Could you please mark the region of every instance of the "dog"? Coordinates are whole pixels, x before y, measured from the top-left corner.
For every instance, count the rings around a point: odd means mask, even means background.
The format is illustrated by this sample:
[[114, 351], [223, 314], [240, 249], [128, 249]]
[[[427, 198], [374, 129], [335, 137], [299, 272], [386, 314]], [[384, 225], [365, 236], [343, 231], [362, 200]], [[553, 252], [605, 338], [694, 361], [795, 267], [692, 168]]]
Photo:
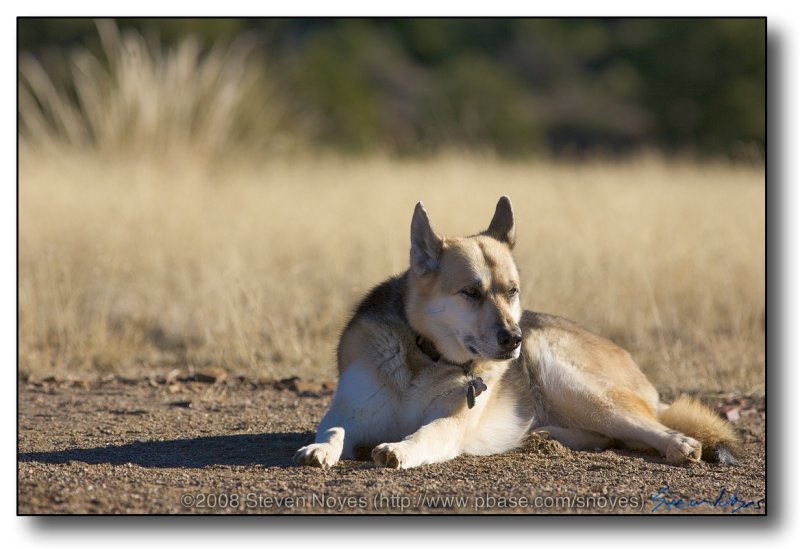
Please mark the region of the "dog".
[[740, 441], [731, 424], [694, 399], [682, 396], [669, 406], [661, 402], [658, 394], [626, 350], [564, 318], [523, 310], [520, 301], [519, 273], [512, 255], [516, 234], [512, 202], [505, 196], [500, 198], [487, 230], [469, 237], [442, 237], [434, 231], [422, 202], [416, 204], [411, 223], [410, 269], [377, 285], [360, 303], [342, 333], [337, 351], [339, 383], [330, 407], [321, 422], [314, 443], [297, 450], [294, 461], [303, 466], [332, 467], [342, 459], [353, 459], [362, 448], [371, 449], [371, 459], [378, 465], [401, 469], [447, 461], [462, 454], [489, 455], [514, 449], [531, 432], [539, 432], [576, 451], [623, 447], [636, 450], [655, 450], [673, 465], [702, 460], [734, 465], [741, 452]]

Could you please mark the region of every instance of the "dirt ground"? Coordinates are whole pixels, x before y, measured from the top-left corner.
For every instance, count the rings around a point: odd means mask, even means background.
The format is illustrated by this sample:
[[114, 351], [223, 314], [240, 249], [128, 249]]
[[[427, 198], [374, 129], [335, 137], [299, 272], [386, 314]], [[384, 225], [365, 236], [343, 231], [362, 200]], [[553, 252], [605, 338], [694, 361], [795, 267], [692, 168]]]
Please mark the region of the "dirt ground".
[[366, 461], [346, 461], [329, 470], [293, 466], [292, 457], [297, 449], [313, 440], [315, 428], [331, 399], [333, 384], [305, 382], [296, 378], [278, 381], [173, 374], [146, 379], [107, 378], [95, 381], [21, 380], [18, 386], [18, 512], [22, 514], [145, 513], [191, 514], [204, 513], [641, 513], [729, 513], [742, 514], [765, 513], [765, 406], [763, 398], [745, 398], [732, 395], [701, 395], [704, 400], [732, 419], [746, 444], [742, 465], [733, 467], [705, 464], [670, 466], [657, 456], [629, 451], [574, 452], [539, 435], [531, 435], [520, 450], [490, 457], [461, 457], [449, 462], [405, 471], [382, 469]]

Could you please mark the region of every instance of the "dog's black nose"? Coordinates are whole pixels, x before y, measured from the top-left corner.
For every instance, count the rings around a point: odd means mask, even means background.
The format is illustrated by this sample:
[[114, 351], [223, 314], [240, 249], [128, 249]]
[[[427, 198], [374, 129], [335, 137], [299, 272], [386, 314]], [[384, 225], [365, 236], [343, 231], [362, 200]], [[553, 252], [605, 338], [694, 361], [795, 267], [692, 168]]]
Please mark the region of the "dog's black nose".
[[497, 333], [497, 340], [500, 347], [504, 350], [514, 350], [521, 344], [522, 338], [521, 330], [518, 327], [513, 330], [509, 330], [505, 328], [499, 329]]

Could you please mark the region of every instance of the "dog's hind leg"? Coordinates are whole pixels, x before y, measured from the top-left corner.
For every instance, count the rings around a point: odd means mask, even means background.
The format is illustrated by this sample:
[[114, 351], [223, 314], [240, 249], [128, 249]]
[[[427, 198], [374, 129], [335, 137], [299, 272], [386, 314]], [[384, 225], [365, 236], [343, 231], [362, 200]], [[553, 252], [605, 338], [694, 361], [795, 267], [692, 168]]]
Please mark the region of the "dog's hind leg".
[[534, 433], [546, 433], [565, 446], [573, 450], [584, 450], [605, 449], [611, 446], [612, 439], [608, 437], [598, 433], [582, 429], [572, 428], [566, 428], [555, 426], [547, 426], [535, 429]]
[[603, 396], [586, 394], [586, 407], [592, 406], [597, 413], [584, 415], [575, 423], [580, 423], [580, 427], [597, 432], [610, 438], [624, 441], [627, 446], [641, 448], [650, 447], [661, 453], [670, 463], [677, 464], [700, 460], [702, 447], [697, 440], [681, 432], [669, 428], [658, 421], [655, 411], [643, 398], [633, 392], [621, 389], [612, 389]]

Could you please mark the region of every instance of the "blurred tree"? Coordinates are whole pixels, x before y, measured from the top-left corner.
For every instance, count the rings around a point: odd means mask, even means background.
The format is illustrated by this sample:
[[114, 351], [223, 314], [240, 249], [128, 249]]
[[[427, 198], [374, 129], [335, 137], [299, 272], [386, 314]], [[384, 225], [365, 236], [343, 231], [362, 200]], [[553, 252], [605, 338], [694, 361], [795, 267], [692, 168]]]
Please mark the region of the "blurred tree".
[[667, 19], [638, 23], [646, 26], [638, 32], [649, 37], [637, 48], [621, 48], [617, 55], [632, 61], [640, 73], [643, 86], [640, 102], [650, 111], [660, 143], [670, 148], [693, 149], [714, 153], [725, 152], [740, 142], [751, 142], [763, 147], [765, 133], [766, 29], [764, 20], [738, 19]]
[[302, 62], [291, 63], [289, 86], [297, 91], [295, 98], [312, 111], [317, 122], [317, 137], [327, 144], [353, 151], [366, 150], [379, 144], [385, 133], [375, 81], [367, 70], [372, 53], [382, 46], [380, 38], [372, 27], [362, 20], [345, 20], [342, 24], [316, 32], [305, 41], [298, 55], [302, 57]]
[[[420, 19], [398, 18], [374, 19], [330, 18], [276, 19], [119, 19], [120, 29], [137, 29], [149, 42], [169, 47], [190, 34], [208, 47], [216, 41], [229, 41], [244, 31], [258, 39], [273, 87], [279, 90], [288, 129], [294, 127], [317, 146], [352, 152], [382, 150], [415, 154], [452, 146], [490, 149], [509, 155], [600, 149], [616, 153], [657, 146], [666, 151], [691, 151], [701, 154], [735, 154], [744, 148], [764, 150], [765, 138], [766, 21], [758, 18], [698, 18], [680, 19], [622, 18], [512, 19], [508, 18]], [[38, 57], [56, 82], [63, 74], [64, 54], [77, 45], [99, 49], [95, 27], [90, 19], [20, 19], [18, 47]]]
[[436, 94], [431, 97], [428, 107], [428, 130], [435, 140], [442, 144], [452, 144], [468, 148], [495, 150], [503, 154], [519, 155], [534, 152], [542, 149], [542, 131], [536, 120], [532, 105], [527, 104], [530, 98], [502, 65], [493, 62], [484, 55], [475, 53], [460, 55], [454, 62], [446, 64], [440, 76], [441, 84]]

